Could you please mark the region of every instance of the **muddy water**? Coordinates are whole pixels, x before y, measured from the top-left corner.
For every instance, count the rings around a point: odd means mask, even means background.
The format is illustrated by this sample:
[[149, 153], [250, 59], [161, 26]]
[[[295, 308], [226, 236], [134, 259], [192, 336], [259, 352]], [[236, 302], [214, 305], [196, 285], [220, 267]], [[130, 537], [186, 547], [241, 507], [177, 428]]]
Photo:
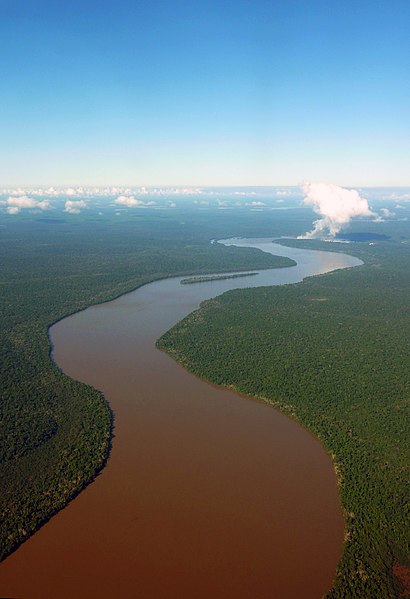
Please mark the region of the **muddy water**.
[[0, 596], [31, 598], [210, 598], [318, 599], [331, 585], [342, 544], [343, 526], [335, 477], [329, 457], [316, 439], [294, 422], [269, 407], [213, 387], [194, 377], [153, 347], [156, 339], [203, 300], [231, 288], [295, 282], [306, 276], [360, 263], [346, 255], [295, 250], [262, 241], [244, 240], [229, 243], [254, 246], [297, 259], [298, 267], [267, 271], [253, 277], [180, 286], [180, 278], [164, 280], [143, 287], [112, 302], [90, 308], [55, 325], [51, 331], [56, 363], [70, 376], [103, 390], [115, 413], [115, 436], [109, 464], [95, 482], [0, 566]]

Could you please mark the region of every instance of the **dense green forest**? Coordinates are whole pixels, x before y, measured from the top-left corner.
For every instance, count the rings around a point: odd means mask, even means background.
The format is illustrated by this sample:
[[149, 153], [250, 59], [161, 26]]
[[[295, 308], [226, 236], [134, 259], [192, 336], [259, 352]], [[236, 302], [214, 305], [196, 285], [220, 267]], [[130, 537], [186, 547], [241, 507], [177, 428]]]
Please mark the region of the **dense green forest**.
[[[159, 344], [196, 373], [222, 385], [230, 385], [247, 394], [260, 397], [294, 417], [320, 437], [335, 461], [346, 520], [346, 547], [331, 598], [399, 597], [401, 570], [409, 565], [407, 530], [408, 517], [409, 353], [409, 246], [407, 242], [408, 223], [382, 224], [393, 241], [343, 245], [308, 241], [288, 242], [311, 248], [347, 251], [363, 259], [366, 265], [347, 271], [340, 271], [281, 288], [264, 288], [230, 292], [208, 303], [162, 338]], [[182, 209], [174, 212], [156, 211], [116, 216], [95, 214], [49, 218], [31, 216], [5, 217], [0, 228], [1, 294], [0, 507], [1, 518], [0, 557], [6, 556], [93, 479], [108, 458], [113, 416], [100, 393], [63, 375], [50, 359], [47, 329], [53, 322], [88, 305], [112, 298], [152, 280], [174, 274], [190, 275], [281, 266], [291, 263], [254, 250], [209, 244], [209, 239], [236, 236], [276, 236], [299, 233], [312, 226], [307, 212], [226, 214], [215, 210], [204, 214]], [[379, 223], [370, 223], [367, 230], [380, 232]], [[358, 222], [351, 230], [362, 231]]]
[[410, 354], [410, 245], [399, 237], [394, 241], [378, 242], [374, 244], [326, 244], [312, 241], [288, 242], [303, 247], [348, 251], [365, 261], [363, 266], [311, 278], [294, 285], [229, 291], [215, 299], [208, 301], [163, 336], [157, 344], [194, 373], [216, 384], [232, 387], [245, 394], [260, 398], [295, 418], [320, 438], [333, 458], [340, 484], [340, 492], [345, 518], [345, 546], [336, 581], [328, 598], [398, 598], [403, 591], [404, 576], [410, 565], [408, 526], [409, 522]]
[[[1, 368], [0, 427], [0, 558], [6, 556], [89, 483], [104, 464], [109, 452], [112, 427], [112, 414], [100, 393], [63, 375], [49, 358], [50, 347], [47, 331], [51, 324], [66, 315], [82, 309], [93, 303], [105, 301], [154, 279], [176, 274], [208, 273], [289, 265], [292, 261], [271, 256], [255, 250], [233, 248], [209, 243], [210, 229], [209, 218], [202, 217], [190, 226], [186, 225], [187, 215], [180, 212], [171, 217], [164, 213], [148, 213], [143, 217], [133, 218], [66, 216], [58, 219], [29, 217], [4, 217], [0, 230], [1, 296], [1, 322], [0, 360]], [[257, 216], [249, 224], [245, 218], [234, 220], [221, 219], [218, 228], [226, 237], [236, 228], [244, 231], [257, 225]]]

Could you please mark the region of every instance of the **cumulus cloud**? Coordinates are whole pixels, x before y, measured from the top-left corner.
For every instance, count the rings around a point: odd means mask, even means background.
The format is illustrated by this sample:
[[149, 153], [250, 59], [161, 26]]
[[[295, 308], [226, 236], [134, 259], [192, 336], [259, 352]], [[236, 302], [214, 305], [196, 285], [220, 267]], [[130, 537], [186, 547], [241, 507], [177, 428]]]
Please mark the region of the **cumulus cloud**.
[[385, 222], [385, 219], [393, 218], [397, 215], [396, 214], [390, 210], [386, 208], [381, 208], [379, 212], [381, 213], [373, 219], [373, 222]]
[[86, 207], [86, 202], [83, 200], [73, 201], [75, 200], [68, 200], [65, 202], [65, 206], [64, 211], [71, 214], [79, 214], [81, 210], [82, 209]]
[[245, 204], [247, 205], [245, 206], [258, 207], [263, 207], [267, 205], [264, 202], [260, 201], [253, 201]]
[[36, 207], [41, 209], [42, 210], [48, 210], [52, 208], [51, 204], [47, 200], [43, 200], [39, 202], [38, 202]]
[[6, 209], [8, 213], [12, 215], [14, 214], [18, 214], [20, 210], [17, 206], [11, 206]]
[[129, 196], [119, 195], [115, 201], [115, 204], [120, 205], [122, 205], [128, 207], [142, 207], [147, 205], [144, 201], [138, 199], [133, 196]]
[[31, 198], [26, 195], [22, 195], [24, 196], [16, 197], [9, 197], [7, 200], [7, 204], [10, 206], [17, 207], [18, 209], [27, 208], [35, 208], [37, 205], [37, 201], [32, 198]]
[[410, 200], [410, 192], [406, 191], [402, 192], [396, 192], [396, 191], [392, 193], [385, 196], [385, 199], [393, 200], [398, 201], [406, 201]]
[[40, 201], [36, 200], [26, 195], [16, 196], [18, 197], [10, 196], [9, 195], [8, 199], [0, 203], [6, 206], [6, 211], [10, 214], [17, 214], [23, 209], [33, 209], [37, 208], [41, 210], [47, 210], [51, 208], [51, 206], [47, 200]]
[[311, 231], [300, 237], [305, 239], [321, 237], [329, 234], [332, 238], [355, 217], [368, 217], [376, 215], [370, 209], [369, 205], [366, 199], [362, 198], [356, 190], [349, 190], [335, 185], [323, 183], [305, 183], [302, 187], [304, 194], [304, 204], [313, 208], [320, 218], [314, 222], [314, 227]]
[[23, 189], [21, 188], [15, 188], [17, 189], [13, 189], [3, 190], [3, 192], [6, 192], [10, 194], [10, 195], [19, 196], [23, 195], [27, 192]]

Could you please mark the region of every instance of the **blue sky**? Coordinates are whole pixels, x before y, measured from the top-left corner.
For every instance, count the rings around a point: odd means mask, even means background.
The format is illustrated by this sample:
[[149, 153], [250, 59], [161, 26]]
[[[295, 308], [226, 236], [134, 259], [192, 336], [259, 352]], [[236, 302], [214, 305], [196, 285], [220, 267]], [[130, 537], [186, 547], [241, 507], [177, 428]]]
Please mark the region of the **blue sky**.
[[2, 45], [0, 56], [0, 185], [296, 185], [305, 180], [327, 181], [341, 185], [410, 185], [410, 5], [409, 1], [345, 1], [291, 0], [143, 2], [0, 0], [0, 29]]

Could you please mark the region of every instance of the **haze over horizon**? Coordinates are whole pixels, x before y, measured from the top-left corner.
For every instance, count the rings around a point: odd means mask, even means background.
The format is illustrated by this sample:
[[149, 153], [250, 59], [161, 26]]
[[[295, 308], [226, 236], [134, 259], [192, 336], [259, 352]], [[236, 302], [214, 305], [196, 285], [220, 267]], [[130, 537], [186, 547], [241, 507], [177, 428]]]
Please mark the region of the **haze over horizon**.
[[2, 70], [2, 143], [0, 151], [0, 183], [3, 187], [92, 185], [157, 186], [221, 186], [298, 185], [303, 181], [319, 181], [346, 187], [381, 186], [409, 186], [410, 114], [408, 65], [410, 4], [404, 0], [354, 3], [301, 2], [196, 1], [137, 3], [126, 0], [117, 5], [106, 1], [84, 0], [64, 4], [43, 0], [16, 3], [6, 0], [0, 6], [0, 29], [4, 42], [0, 62]]

